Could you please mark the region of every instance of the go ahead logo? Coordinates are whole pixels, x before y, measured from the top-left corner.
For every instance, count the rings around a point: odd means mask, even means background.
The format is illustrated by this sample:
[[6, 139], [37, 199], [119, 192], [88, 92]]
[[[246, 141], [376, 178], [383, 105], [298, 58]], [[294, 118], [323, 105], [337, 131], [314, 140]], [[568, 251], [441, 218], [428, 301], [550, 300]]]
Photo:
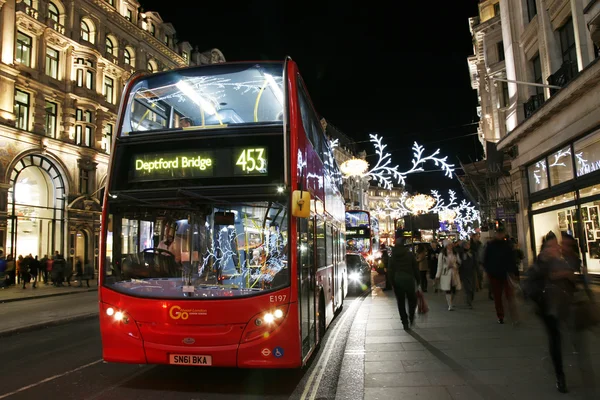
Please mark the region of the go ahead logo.
[[170, 308], [169, 313], [170, 318], [174, 320], [187, 320], [190, 315], [207, 315], [207, 311], [208, 310], [204, 309], [183, 308], [179, 306], [175, 305]]

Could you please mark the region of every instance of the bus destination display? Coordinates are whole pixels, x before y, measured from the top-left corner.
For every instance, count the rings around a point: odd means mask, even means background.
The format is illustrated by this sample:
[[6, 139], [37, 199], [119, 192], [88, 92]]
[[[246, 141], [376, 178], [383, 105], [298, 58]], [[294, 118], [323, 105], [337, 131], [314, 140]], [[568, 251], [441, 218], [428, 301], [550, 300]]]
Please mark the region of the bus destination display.
[[260, 176], [268, 175], [268, 156], [266, 147], [251, 147], [221, 148], [205, 150], [162, 153], [149, 153], [134, 155], [133, 160], [133, 181], [176, 179], [185, 179], [219, 177]]

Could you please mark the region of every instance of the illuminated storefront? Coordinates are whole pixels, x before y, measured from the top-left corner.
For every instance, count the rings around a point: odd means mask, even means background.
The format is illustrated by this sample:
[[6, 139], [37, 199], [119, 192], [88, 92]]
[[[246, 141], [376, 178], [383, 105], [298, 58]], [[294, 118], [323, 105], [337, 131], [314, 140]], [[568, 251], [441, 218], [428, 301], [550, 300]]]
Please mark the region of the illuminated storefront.
[[20, 159], [12, 170], [10, 180], [11, 186], [8, 192], [8, 208], [6, 249], [8, 253], [18, 255], [37, 255], [41, 258], [45, 255], [51, 255], [57, 250], [62, 253], [64, 248], [65, 212], [65, 189], [64, 174], [58, 169], [53, 161], [46, 157], [38, 155], [29, 155]]
[[578, 241], [584, 263], [590, 273], [600, 274], [600, 129], [564, 145], [532, 163], [527, 168], [530, 204], [531, 240], [535, 254], [539, 254], [543, 236], [552, 231], [558, 236], [564, 232], [572, 235]]

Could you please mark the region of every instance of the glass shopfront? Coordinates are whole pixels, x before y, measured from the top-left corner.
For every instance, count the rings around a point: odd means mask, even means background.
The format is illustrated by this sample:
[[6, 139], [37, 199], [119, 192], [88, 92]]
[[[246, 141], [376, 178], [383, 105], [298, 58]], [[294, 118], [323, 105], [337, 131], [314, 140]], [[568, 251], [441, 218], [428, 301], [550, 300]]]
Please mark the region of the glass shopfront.
[[539, 254], [543, 237], [551, 231], [559, 237], [563, 232], [572, 235], [577, 241], [582, 254], [582, 259], [589, 273], [600, 274], [600, 130], [569, 144], [534, 162], [527, 168], [528, 182], [531, 202], [530, 213], [532, 247], [535, 254]]
[[64, 211], [65, 189], [62, 178], [58, 170], [45, 157], [35, 155], [24, 158], [11, 173], [11, 180], [12, 186], [8, 194], [8, 214], [6, 252], [16, 257], [30, 254], [41, 258], [45, 255], [51, 256], [57, 250], [62, 253], [64, 240]]

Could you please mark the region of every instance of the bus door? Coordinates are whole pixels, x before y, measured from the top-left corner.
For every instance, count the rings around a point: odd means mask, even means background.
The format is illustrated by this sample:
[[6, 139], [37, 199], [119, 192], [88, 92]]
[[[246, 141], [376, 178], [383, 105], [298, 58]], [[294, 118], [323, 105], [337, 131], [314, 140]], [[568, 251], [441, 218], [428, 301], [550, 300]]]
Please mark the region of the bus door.
[[314, 219], [310, 218], [306, 219], [302, 218], [297, 218], [298, 240], [298, 252], [299, 290], [300, 322], [302, 354], [303, 360], [314, 347], [316, 343], [316, 323], [315, 300], [315, 284], [316, 280], [315, 275], [316, 270], [314, 260]]

